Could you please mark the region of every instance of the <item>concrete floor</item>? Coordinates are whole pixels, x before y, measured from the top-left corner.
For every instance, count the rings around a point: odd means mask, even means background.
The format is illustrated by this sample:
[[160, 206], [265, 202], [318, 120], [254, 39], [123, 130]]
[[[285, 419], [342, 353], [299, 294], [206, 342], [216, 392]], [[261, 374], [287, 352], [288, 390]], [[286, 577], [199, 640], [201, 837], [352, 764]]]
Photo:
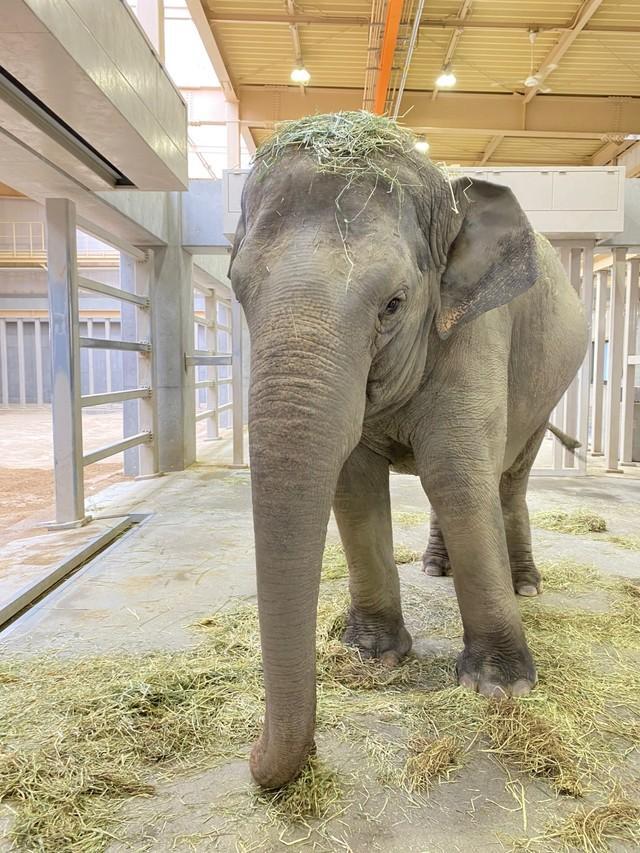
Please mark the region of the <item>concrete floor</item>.
[[[0, 634], [0, 654], [11, 656], [58, 650], [63, 654], [81, 655], [119, 650], [181, 649], [197, 641], [189, 625], [236, 600], [255, 600], [254, 556], [249, 471], [227, 469], [215, 464], [227, 449], [223, 441], [204, 446], [201, 461], [186, 471], [147, 481], [115, 483], [90, 501], [97, 527], [130, 512], [149, 514], [145, 522], [134, 528]], [[331, 825], [336, 845], [327, 847], [311, 838], [296, 848], [366, 851], [489, 851], [500, 848], [506, 837], [522, 835], [523, 816], [508, 789], [504, 770], [485, 754], [464, 767], [450, 784], [437, 786], [427, 801], [395, 797], [371, 778], [367, 803]], [[245, 803], [250, 784], [245, 760], [208, 770], [184, 771], [177, 779], [160, 781], [156, 798], [127, 807], [126, 844], [113, 844], [113, 851], [192, 849], [198, 850], [286, 849], [274, 829], [258, 847], [249, 846], [256, 816], [248, 813], [240, 828], [226, 829], [229, 806], [235, 796]], [[637, 468], [621, 476], [603, 474], [597, 472], [585, 478], [533, 478], [529, 491], [532, 510], [586, 506], [606, 516], [612, 534], [640, 535], [640, 481]], [[639, 555], [604, 541], [535, 530], [534, 537], [537, 557], [569, 557], [594, 564], [604, 572], [639, 578]], [[451, 580], [428, 578], [414, 565], [401, 568], [403, 592], [419, 591], [426, 599], [453, 595]], [[393, 511], [428, 511], [428, 505], [416, 478], [394, 475], [392, 479]], [[549, 788], [538, 782], [526, 782], [529, 828], [541, 825], [554, 805]], [[317, 743], [323, 756], [346, 770], [362, 762], [358, 750], [324, 734]], [[434, 643], [421, 633], [419, 614], [411, 612], [408, 620], [417, 655], [433, 653]], [[420, 549], [426, 543], [427, 529], [397, 527], [396, 541]], [[328, 540], [337, 541], [337, 530], [332, 520]]]

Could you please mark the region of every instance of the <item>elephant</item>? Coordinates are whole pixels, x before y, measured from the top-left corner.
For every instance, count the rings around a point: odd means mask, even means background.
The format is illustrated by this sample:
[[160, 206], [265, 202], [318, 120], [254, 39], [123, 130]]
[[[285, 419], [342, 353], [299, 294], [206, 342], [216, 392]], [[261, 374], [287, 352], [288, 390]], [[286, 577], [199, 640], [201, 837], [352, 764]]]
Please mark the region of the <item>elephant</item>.
[[[244, 187], [229, 272], [234, 293], [245, 311], [251, 342], [249, 428], [258, 607], [266, 701], [263, 730], [251, 753], [250, 769], [257, 784], [277, 788], [297, 777], [314, 747], [316, 693], [315, 638], [321, 562], [332, 507], [348, 561], [350, 602], [344, 642], [392, 667], [411, 650], [412, 638], [404, 625], [398, 573], [393, 553], [389, 482], [391, 469], [419, 476], [445, 542], [464, 630], [463, 646], [456, 663], [459, 684], [490, 697], [526, 695], [536, 684], [536, 668], [526, 641], [515, 592], [537, 593], [541, 580], [532, 557], [526, 494], [528, 476], [552, 411], [581, 365], [587, 348], [587, 326], [581, 305], [550, 242], [535, 232], [509, 188], [463, 177], [454, 180], [407, 143], [400, 151], [382, 146], [361, 156], [363, 166], [351, 175], [321, 162], [323, 145], [300, 133], [301, 143], [270, 149], [268, 158], [259, 152]], [[359, 162], [357, 154], [345, 149], [343, 163]], [[361, 114], [341, 113], [342, 127], [353, 120]]]

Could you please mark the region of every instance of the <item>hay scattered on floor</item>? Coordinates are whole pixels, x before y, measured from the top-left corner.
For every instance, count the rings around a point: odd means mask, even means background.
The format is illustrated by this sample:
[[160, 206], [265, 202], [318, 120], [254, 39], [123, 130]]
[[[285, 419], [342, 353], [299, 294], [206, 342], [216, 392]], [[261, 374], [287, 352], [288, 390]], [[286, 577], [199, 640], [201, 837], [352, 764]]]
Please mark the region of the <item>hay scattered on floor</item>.
[[322, 577], [327, 580], [331, 580], [343, 578], [348, 576], [348, 567], [343, 547], [339, 544], [330, 544], [325, 546], [322, 565]]
[[535, 712], [529, 704], [511, 700], [504, 700], [488, 706], [485, 730], [491, 742], [490, 751], [500, 756], [501, 760], [533, 776], [547, 779], [559, 793], [577, 797], [584, 793], [582, 765], [586, 749], [581, 740], [581, 733], [575, 730], [567, 730], [566, 720], [557, 714], [551, 716], [547, 707], [545, 716]]
[[578, 591], [589, 589], [603, 585], [604, 578], [593, 565], [583, 564], [570, 559], [561, 559], [557, 560], [546, 560], [539, 563], [538, 567], [542, 576], [544, 589], [548, 591], [566, 591], [570, 589]]
[[344, 779], [313, 756], [308, 761], [299, 777], [292, 783], [276, 791], [256, 791], [255, 795], [257, 802], [265, 806], [265, 813], [270, 822], [285, 826], [307, 824], [309, 820], [326, 818], [337, 812], [345, 792]]
[[617, 535], [611, 535], [606, 537], [606, 541], [626, 550], [640, 551], [640, 538], [638, 537]]
[[534, 526], [553, 531], [577, 535], [581, 535], [589, 533], [599, 533], [607, 530], [606, 520], [601, 516], [589, 510], [582, 508], [569, 512], [557, 510], [534, 513], [531, 517], [531, 522]]
[[[411, 657], [391, 671], [340, 644], [348, 600], [344, 579], [323, 581], [318, 616], [318, 729], [362, 746], [379, 781], [412, 797], [438, 781], [456, 778], [456, 768], [483, 749], [507, 767], [548, 782], [554, 790], [576, 796], [587, 789], [599, 792], [608, 801], [612, 780], [630, 748], [640, 744], [640, 673], [636, 662], [640, 647], [640, 587], [629, 581], [600, 580], [611, 603], [608, 611], [553, 608], [540, 601], [520, 602], [529, 642], [538, 665], [540, 684], [528, 698], [496, 704], [455, 686], [455, 655]], [[15, 810], [11, 836], [20, 848], [47, 853], [97, 853], [119, 834], [119, 809], [126, 798], [151, 796], [153, 782], [187, 769], [216, 766], [236, 757], [246, 758], [249, 743], [258, 735], [264, 708], [257, 616], [253, 605], [243, 605], [200, 621], [201, 644], [184, 652], [71, 659], [49, 656], [4, 662], [0, 682], [0, 718], [3, 722], [0, 758], [0, 797]], [[313, 760], [302, 779], [273, 800], [254, 799], [266, 825], [319, 821], [323, 825], [345, 800], [343, 774]], [[460, 638], [460, 625], [455, 600], [412, 589], [405, 597], [405, 609], [424, 624], [424, 635]], [[610, 831], [633, 841], [633, 824], [618, 810], [585, 818], [595, 849]], [[556, 581], [569, 592], [592, 580], [591, 567], [556, 568]], [[384, 738], [375, 727], [382, 720], [398, 734]], [[359, 796], [356, 778], [348, 796]]]
[[420, 552], [407, 546], [399, 544], [394, 547], [394, 556], [396, 564], [402, 565], [421, 561], [422, 556]]
[[605, 853], [610, 849], [609, 842], [625, 841], [631, 844], [640, 845], [640, 806], [623, 795], [613, 795], [607, 803], [591, 806], [581, 806], [560, 824], [551, 828], [541, 837], [533, 841], [545, 843], [556, 841], [566, 850], [579, 850], [588, 853]]
[[394, 523], [402, 527], [412, 527], [421, 525], [425, 525], [429, 522], [429, 517], [428, 513], [422, 512], [397, 511], [392, 513], [392, 519]]
[[447, 735], [431, 738], [418, 735], [412, 738], [408, 744], [409, 755], [405, 767], [405, 783], [410, 790], [428, 790], [432, 785], [443, 777], [448, 779], [453, 771], [460, 767], [460, 761], [463, 750], [461, 742], [453, 736]]
[[[322, 577], [326, 580], [334, 580], [348, 577], [348, 567], [345, 553], [341, 544], [329, 544], [325, 548], [322, 565]], [[421, 559], [421, 554], [417, 551], [401, 544], [394, 546], [394, 557], [396, 564], [406, 564], [416, 562]]]

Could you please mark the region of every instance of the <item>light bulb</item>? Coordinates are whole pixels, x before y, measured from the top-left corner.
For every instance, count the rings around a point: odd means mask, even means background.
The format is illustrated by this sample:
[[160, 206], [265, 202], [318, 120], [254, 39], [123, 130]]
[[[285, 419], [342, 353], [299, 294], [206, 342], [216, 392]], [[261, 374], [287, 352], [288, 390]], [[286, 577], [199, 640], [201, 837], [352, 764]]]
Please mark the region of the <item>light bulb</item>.
[[436, 80], [436, 86], [439, 88], [450, 88], [456, 85], [457, 79], [449, 64], [446, 64], [443, 68], [441, 73]]
[[535, 75], [531, 75], [524, 80], [524, 85], [529, 88], [537, 87], [540, 83], [540, 78]]
[[303, 66], [296, 66], [291, 72], [290, 78], [294, 83], [305, 86], [310, 82], [311, 76], [308, 70]]
[[422, 154], [427, 154], [430, 148], [430, 144], [425, 137], [418, 137], [414, 145], [415, 150]]

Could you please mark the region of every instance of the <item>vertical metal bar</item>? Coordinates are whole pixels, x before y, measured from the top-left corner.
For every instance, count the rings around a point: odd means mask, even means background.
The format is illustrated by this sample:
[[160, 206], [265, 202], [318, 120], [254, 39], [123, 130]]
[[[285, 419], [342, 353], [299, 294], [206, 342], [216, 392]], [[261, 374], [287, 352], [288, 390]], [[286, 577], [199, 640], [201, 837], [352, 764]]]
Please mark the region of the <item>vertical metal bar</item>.
[[24, 327], [22, 319], [17, 319], [17, 347], [18, 365], [19, 387], [19, 401], [20, 405], [25, 405], [26, 401], [26, 388], [25, 365], [24, 338]]
[[[105, 353], [106, 365], [105, 363], [106, 375], [106, 391], [108, 392], [112, 391], [112, 367], [111, 360], [113, 353], [107, 350]], [[111, 336], [111, 320], [105, 317], [104, 324], [104, 335], [105, 339], [110, 340]]]
[[[206, 388], [206, 410], [213, 411], [213, 415], [206, 420], [207, 430], [207, 440], [219, 439], [219, 428], [218, 405], [219, 400], [217, 378], [218, 380], [218, 370], [215, 366], [211, 366], [206, 369], [207, 380], [215, 382]], [[204, 348], [212, 352], [218, 352], [217, 337], [217, 302], [214, 290], [205, 296], [206, 343]]]
[[84, 520], [84, 498], [80, 371], [75, 204], [65, 199], [46, 199], [46, 206], [49, 305], [52, 377], [52, 411], [56, 505], [56, 521], [61, 524], [78, 523]]
[[611, 290], [611, 300], [609, 322], [609, 350], [608, 389], [605, 421], [607, 426], [606, 445], [606, 471], [611, 472], [620, 472], [618, 465], [620, 430], [620, 395], [623, 367], [623, 335], [625, 288], [625, 280], [627, 269], [626, 248], [614, 248], [613, 253], [613, 270]]
[[[94, 349], [89, 349], [87, 354], [88, 356], [88, 374], [89, 394], [95, 394], [94, 362]], [[94, 337], [93, 323], [93, 319], [87, 319], [87, 337]]]
[[594, 326], [593, 377], [592, 410], [593, 429], [591, 449], [592, 455], [603, 455], [603, 430], [604, 376], [605, 364], [604, 355], [606, 331], [606, 312], [608, 297], [608, 288], [609, 270], [600, 270], [597, 276]]
[[[120, 335], [122, 340], [139, 340], [137, 328], [136, 308], [134, 304], [127, 302], [121, 302], [121, 330]], [[137, 352], [122, 352], [123, 372], [123, 390], [128, 390], [139, 387], [138, 376], [138, 363]], [[119, 268], [120, 279], [119, 283], [122, 290], [127, 292], [134, 293], [136, 288], [135, 260], [130, 256], [121, 252]], [[137, 399], [123, 402], [123, 434], [125, 438], [140, 432], [139, 421], [139, 408]], [[124, 451], [124, 473], [129, 476], [137, 476], [139, 472], [139, 455], [138, 448], [134, 447]]]
[[[565, 394], [566, 398], [564, 429], [567, 434], [575, 436], [577, 430], [578, 416], [578, 396], [579, 374], [576, 374]], [[569, 268], [568, 272], [569, 280], [576, 293], [580, 296], [582, 248], [571, 247], [568, 251], [567, 263]], [[563, 454], [563, 467], [571, 469], [575, 467], [576, 459], [574, 453], [565, 448]]]
[[8, 353], [6, 327], [6, 319], [0, 319], [0, 362], [2, 385], [2, 405], [9, 405], [8, 374], [8, 362], [7, 364]]
[[232, 341], [232, 395], [233, 443], [233, 465], [244, 465], [244, 446], [243, 387], [242, 356], [242, 310], [239, 302], [232, 296], [231, 309]]
[[44, 402], [43, 383], [42, 347], [41, 330], [41, 323], [40, 319], [36, 319], [34, 323], [35, 351], [36, 386], [36, 403], [41, 406]]
[[633, 427], [635, 396], [635, 376], [636, 366], [629, 363], [629, 358], [636, 354], [636, 331], [638, 319], [640, 275], [640, 259], [636, 258], [629, 262], [629, 273], [626, 284], [625, 317], [623, 355], [622, 399], [621, 456], [621, 463], [626, 464], [633, 462]]
[[[153, 300], [152, 272], [153, 268], [153, 255], [150, 251], [146, 259], [135, 263], [135, 288], [138, 295], [151, 297], [149, 309], [135, 306], [138, 340], [151, 341], [153, 345], [151, 351], [138, 353], [138, 377], [139, 387], [152, 387], [153, 365], [156, 341], [152, 341], [152, 320], [151, 313], [154, 309]], [[158, 473], [158, 445], [155, 437], [157, 428], [156, 410], [157, 402], [156, 388], [152, 388], [152, 396], [138, 400], [138, 416], [139, 430], [152, 432], [153, 441], [139, 445], [139, 476], [150, 476]]]
[[582, 270], [582, 288], [581, 295], [588, 327], [587, 339], [589, 343], [586, 354], [579, 372], [578, 430], [577, 437], [581, 444], [582, 452], [578, 458], [578, 469], [582, 474], [586, 473], [589, 426], [589, 414], [591, 367], [591, 348], [593, 317], [593, 261], [594, 245], [590, 244], [584, 248]]

